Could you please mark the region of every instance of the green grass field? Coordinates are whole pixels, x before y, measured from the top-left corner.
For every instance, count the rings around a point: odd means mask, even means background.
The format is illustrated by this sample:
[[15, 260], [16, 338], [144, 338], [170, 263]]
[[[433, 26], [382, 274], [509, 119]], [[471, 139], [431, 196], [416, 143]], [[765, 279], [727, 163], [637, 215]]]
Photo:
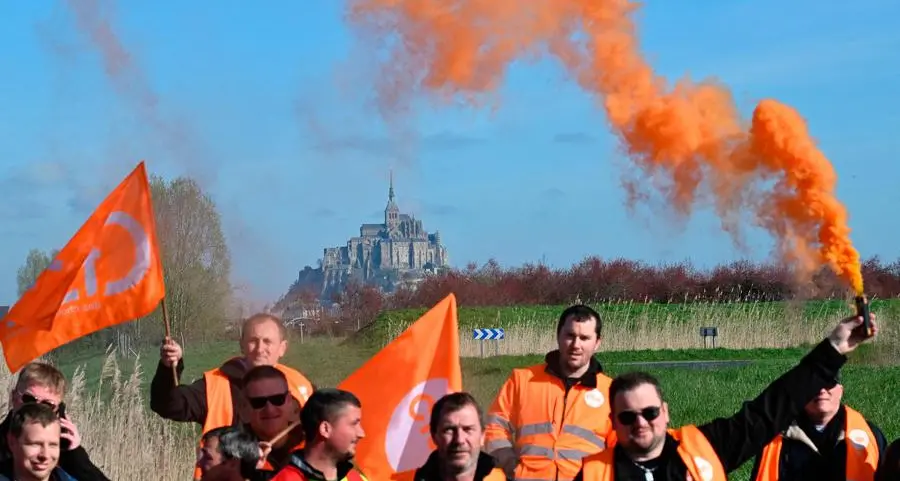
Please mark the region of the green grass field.
[[[680, 324], [715, 321], [721, 326], [749, 323], [766, 338], [784, 335], [774, 331], [780, 324], [790, 324], [794, 327], [815, 326], [802, 336], [784, 341], [788, 348], [760, 348], [747, 341], [748, 349], [654, 349], [601, 351], [597, 356], [611, 376], [633, 369], [644, 369], [659, 376], [672, 414], [672, 425], [703, 422], [735, 412], [744, 400], [754, 397], [770, 382], [797, 362], [825, 334], [824, 327], [830, 327], [848, 312], [839, 302], [797, 306], [778, 304], [665, 306], [640, 304], [604, 306], [599, 309], [606, 318], [608, 337], [654, 332], [664, 338], [681, 332]], [[349, 340], [306, 336], [303, 343], [293, 334], [285, 363], [301, 370], [318, 386], [335, 386], [392, 338], [425, 310], [386, 313], [362, 335]], [[900, 377], [894, 329], [887, 329], [879, 341], [854, 353], [845, 369], [846, 402], [859, 410], [881, 427], [890, 440], [900, 436], [900, 411], [891, 400]], [[487, 408], [512, 368], [542, 362], [543, 348], [530, 350], [534, 354], [462, 359], [464, 386]], [[556, 317], [562, 306], [503, 308], [459, 308], [460, 338], [471, 335], [471, 327], [521, 326], [532, 322], [532, 330], [542, 331], [552, 338]], [[238, 352], [237, 341], [223, 341], [201, 345], [184, 345], [186, 366], [183, 382], [190, 382]], [[97, 393], [104, 355], [95, 351], [59, 358], [60, 367], [70, 377], [78, 366], [84, 370], [84, 388], [91, 393]], [[711, 369], [654, 366], [647, 368], [627, 364], [635, 362], [686, 360], [724, 360], [728, 359], [752, 360], [751, 365]], [[156, 416], [146, 408], [150, 383], [158, 358], [158, 349], [150, 347], [140, 351], [142, 401], [148, 416]], [[874, 305], [883, 326], [896, 318], [899, 304], [894, 301]], [[134, 368], [134, 358], [119, 358], [119, 370], [127, 378]], [[644, 318], [645, 327], [618, 330], [613, 326]], [[177, 438], [183, 441], [169, 441], [190, 454], [194, 446], [189, 438]], [[751, 464], [747, 463], [729, 479], [746, 481]], [[103, 382], [103, 392], [110, 388], [109, 380]], [[186, 458], [170, 462], [180, 465], [187, 462]], [[102, 444], [106, 439], [91, 439]], [[742, 337], [751, 331], [739, 331]]]

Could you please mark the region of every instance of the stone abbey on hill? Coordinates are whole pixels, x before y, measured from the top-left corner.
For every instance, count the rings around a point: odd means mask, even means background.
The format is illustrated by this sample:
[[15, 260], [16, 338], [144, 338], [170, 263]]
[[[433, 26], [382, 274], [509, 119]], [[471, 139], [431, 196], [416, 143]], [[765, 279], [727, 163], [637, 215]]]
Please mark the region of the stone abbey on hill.
[[422, 221], [411, 215], [402, 213], [395, 200], [393, 178], [391, 174], [387, 204], [384, 211], [384, 223], [368, 223], [360, 225], [359, 235], [349, 238], [344, 246], [325, 248], [320, 268], [302, 270], [297, 283], [309, 288], [315, 285], [320, 294], [320, 298], [328, 298], [332, 292], [339, 291], [351, 280], [378, 286], [389, 293], [401, 285], [414, 285], [429, 273], [435, 273], [449, 265], [447, 249], [441, 242], [440, 232], [428, 233], [423, 227]]

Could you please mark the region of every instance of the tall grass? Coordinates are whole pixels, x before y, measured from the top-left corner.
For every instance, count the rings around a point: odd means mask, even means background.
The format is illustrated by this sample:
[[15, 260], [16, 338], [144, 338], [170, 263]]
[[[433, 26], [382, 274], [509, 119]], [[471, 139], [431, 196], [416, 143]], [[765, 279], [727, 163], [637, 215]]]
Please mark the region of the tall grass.
[[[700, 334], [701, 327], [716, 327], [715, 347], [731, 349], [778, 348], [808, 345], [817, 342], [842, 318], [853, 313], [848, 303], [822, 301], [803, 303], [775, 302], [757, 302], [662, 304], [650, 302], [623, 301], [595, 306], [603, 318], [602, 351], [702, 348], [713, 345], [713, 338], [703, 339]], [[499, 307], [460, 307], [459, 314], [461, 356], [466, 357], [539, 354], [556, 347], [556, 326], [559, 315], [565, 306], [503, 306]], [[356, 336], [356, 341], [371, 346], [383, 346], [398, 335], [424, 313], [424, 309], [387, 312]], [[900, 315], [900, 303], [892, 300], [873, 303], [873, 312], [877, 313], [884, 333]], [[504, 328], [504, 340], [473, 340], [473, 328]]]
[[[79, 366], [68, 380], [67, 392], [65, 397], [67, 417], [77, 426], [82, 438], [82, 444], [94, 463], [112, 480], [134, 479], [167, 481], [191, 479], [195, 458], [194, 442], [197, 436], [192, 426], [163, 420], [149, 409], [144, 397], [143, 374], [139, 360], [134, 360], [131, 373], [123, 373], [119, 366], [119, 358], [114, 350], [110, 350], [106, 355], [94, 389], [87, 388], [84, 366]], [[4, 365], [0, 372], [0, 385], [6, 387], [6, 393], [11, 395], [16, 379]], [[3, 413], [8, 412], [10, 399], [7, 394], [2, 401]]]

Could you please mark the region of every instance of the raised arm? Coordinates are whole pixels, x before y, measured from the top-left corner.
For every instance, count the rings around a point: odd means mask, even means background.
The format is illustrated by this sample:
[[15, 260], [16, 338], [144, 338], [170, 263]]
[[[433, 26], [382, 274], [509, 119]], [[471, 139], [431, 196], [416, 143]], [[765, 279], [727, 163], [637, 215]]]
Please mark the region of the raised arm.
[[154, 376], [151, 382], [150, 403], [151, 410], [166, 419], [182, 422], [195, 422], [202, 425], [205, 421], [207, 413], [206, 392], [205, 380], [201, 378], [190, 385], [177, 385], [171, 366], [175, 362], [179, 380], [184, 372], [184, 363], [181, 357], [181, 348], [172, 339], [167, 339], [161, 349], [161, 357]]
[[847, 359], [846, 355], [867, 339], [861, 329], [855, 329], [862, 324], [862, 319], [853, 317], [843, 320], [826, 339], [821, 342], [794, 367], [773, 382], [756, 398], [743, 404], [742, 408], [733, 416], [726, 418], [719, 418], [699, 427], [716, 451], [726, 471], [730, 472], [754, 456], [780, 432], [788, 427], [809, 401], [834, 378]]

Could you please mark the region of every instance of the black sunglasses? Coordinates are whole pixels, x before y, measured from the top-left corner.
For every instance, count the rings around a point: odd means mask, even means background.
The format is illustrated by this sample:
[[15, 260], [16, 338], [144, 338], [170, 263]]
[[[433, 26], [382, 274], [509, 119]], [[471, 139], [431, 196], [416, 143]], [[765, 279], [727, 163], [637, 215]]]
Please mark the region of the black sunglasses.
[[44, 404], [50, 407], [55, 411], [60, 407], [56, 404], [47, 400], [39, 400], [33, 395], [29, 393], [21, 393], [20, 397], [23, 403], [28, 404], [38, 404], [36, 403]]
[[651, 407], [646, 407], [638, 412], [632, 411], [625, 411], [621, 412], [617, 415], [618, 421], [624, 425], [630, 425], [634, 424], [639, 416], [650, 422], [658, 418], [661, 412], [661, 408], [656, 406]]
[[267, 403], [271, 403], [274, 406], [282, 406], [286, 401], [289, 392], [284, 392], [284, 393], [267, 396], [257, 397], [248, 397], [249, 403], [253, 409], [261, 409], [265, 407]]

